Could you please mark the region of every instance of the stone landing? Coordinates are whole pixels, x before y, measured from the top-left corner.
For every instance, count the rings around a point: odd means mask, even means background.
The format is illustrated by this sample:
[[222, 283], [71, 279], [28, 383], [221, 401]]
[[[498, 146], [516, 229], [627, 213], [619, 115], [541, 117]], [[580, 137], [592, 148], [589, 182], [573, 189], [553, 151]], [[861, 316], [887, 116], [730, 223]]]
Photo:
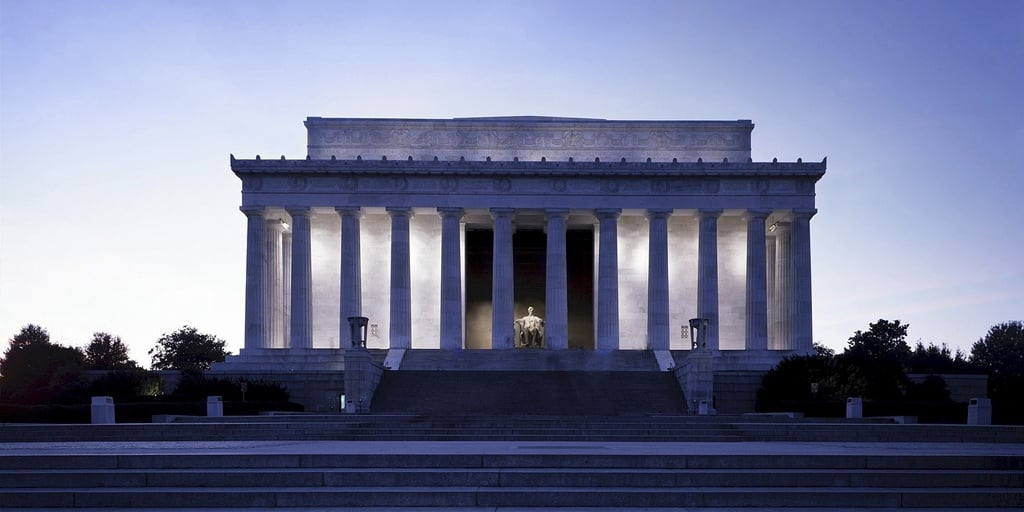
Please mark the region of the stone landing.
[[560, 351], [523, 349], [513, 350], [456, 350], [407, 350], [397, 370], [440, 371], [640, 371], [659, 372], [659, 364], [654, 352], [648, 351], [620, 350], [614, 351], [565, 350]]

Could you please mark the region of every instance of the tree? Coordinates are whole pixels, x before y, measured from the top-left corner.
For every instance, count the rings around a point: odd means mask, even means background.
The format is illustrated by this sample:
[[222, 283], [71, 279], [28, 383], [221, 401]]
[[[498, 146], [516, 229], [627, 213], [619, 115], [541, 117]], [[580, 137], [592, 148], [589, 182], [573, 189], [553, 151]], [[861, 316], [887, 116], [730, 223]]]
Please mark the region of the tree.
[[848, 346], [845, 353], [857, 358], [876, 361], [887, 360], [903, 363], [910, 357], [911, 350], [906, 341], [909, 324], [901, 324], [899, 320], [893, 321], [880, 319], [876, 322], [869, 325], [868, 332], [858, 330], [849, 339]]
[[213, 362], [223, 361], [228, 354], [225, 349], [225, 341], [220, 339], [213, 335], [200, 333], [196, 328], [186, 325], [174, 332], [162, 335], [154, 348], [148, 351], [152, 358], [152, 369], [157, 370], [191, 370], [204, 371], [208, 370]]
[[51, 343], [48, 332], [39, 326], [29, 324], [10, 340], [10, 344], [0, 364], [0, 391], [5, 400], [23, 403], [40, 403], [68, 398], [82, 387], [84, 374], [84, 355], [80, 349]]
[[120, 337], [102, 332], [95, 332], [90, 342], [85, 349], [85, 361], [87, 368], [95, 370], [118, 370], [135, 368], [139, 366], [135, 361], [130, 359], [128, 353], [128, 347], [122, 341]]
[[27, 324], [14, 337], [9, 340], [9, 346], [4, 356], [5, 360], [11, 353], [33, 345], [50, 343], [50, 336], [47, 330], [40, 326], [33, 324]]
[[1020, 391], [1024, 391], [1024, 324], [1020, 321], [1009, 321], [991, 327], [985, 336], [973, 345], [971, 351], [972, 362], [990, 375], [990, 393], [993, 398], [1008, 398], [1019, 396]]
[[955, 354], [951, 352], [947, 345], [943, 344], [939, 346], [930, 343], [927, 347], [919, 341], [910, 355], [906, 364], [909, 372], [914, 373], [946, 374], [955, 373], [966, 373], [971, 371], [971, 365], [962, 352], [958, 349]]

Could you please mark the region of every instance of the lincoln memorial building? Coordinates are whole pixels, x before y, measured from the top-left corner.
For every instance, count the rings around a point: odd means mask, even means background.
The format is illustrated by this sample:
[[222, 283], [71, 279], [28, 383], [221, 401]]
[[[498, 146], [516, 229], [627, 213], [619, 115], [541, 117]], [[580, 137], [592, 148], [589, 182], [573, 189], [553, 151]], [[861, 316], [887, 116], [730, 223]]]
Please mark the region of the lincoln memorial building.
[[[812, 352], [810, 220], [815, 213], [815, 183], [825, 174], [826, 162], [754, 162], [751, 158], [752, 121], [634, 121], [541, 117], [429, 119], [306, 118], [308, 153], [302, 158], [231, 158], [231, 169], [240, 179], [247, 228], [244, 349], [214, 370], [266, 373], [345, 370], [343, 349], [351, 346], [348, 317], [368, 317], [366, 347], [400, 354], [424, 349], [489, 351], [497, 361], [524, 351], [555, 353], [643, 351], [659, 355], [662, 371], [681, 365], [694, 347], [712, 353], [716, 371], [765, 371], [786, 355]], [[690, 319], [704, 319], [699, 337], [690, 330]], [[401, 361], [388, 353], [393, 370]]]

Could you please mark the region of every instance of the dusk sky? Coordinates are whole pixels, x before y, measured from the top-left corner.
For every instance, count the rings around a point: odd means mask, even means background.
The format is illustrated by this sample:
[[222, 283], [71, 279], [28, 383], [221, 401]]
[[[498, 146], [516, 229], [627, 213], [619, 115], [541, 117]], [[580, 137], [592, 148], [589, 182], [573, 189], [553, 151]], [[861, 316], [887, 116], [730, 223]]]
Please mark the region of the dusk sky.
[[754, 161], [828, 160], [828, 172], [817, 186], [817, 214], [811, 222], [815, 341], [841, 351], [853, 332], [882, 317], [910, 324], [908, 341], [943, 344], [966, 351], [994, 324], [1024, 318], [1024, 2], [1018, 1], [518, 1], [416, 2], [100, 1], [0, 0], [0, 350], [28, 322], [46, 326], [55, 342], [83, 347], [97, 330], [121, 336], [144, 366], [158, 337], [187, 324], [225, 339], [234, 353], [242, 346], [246, 219], [239, 211], [241, 182], [229, 170], [229, 155], [304, 158], [306, 116], [434, 118], [533, 115], [626, 119], [752, 119]]

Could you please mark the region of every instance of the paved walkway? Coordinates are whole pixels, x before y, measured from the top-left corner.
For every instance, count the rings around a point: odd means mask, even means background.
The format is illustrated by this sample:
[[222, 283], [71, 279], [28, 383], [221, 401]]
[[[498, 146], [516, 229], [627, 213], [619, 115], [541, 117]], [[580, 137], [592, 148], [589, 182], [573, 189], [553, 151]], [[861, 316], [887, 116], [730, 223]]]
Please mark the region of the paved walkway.
[[875, 455], [889, 456], [910, 455], [1005, 455], [1024, 456], [1024, 444], [990, 443], [867, 443], [845, 442], [603, 442], [457, 441], [164, 441], [160, 442], [68, 442], [46, 443], [0, 443], [0, 456], [27, 455], [123, 455], [156, 454], [244, 455], [369, 454], [436, 454], [513, 455], [517, 454], [680, 455]]

